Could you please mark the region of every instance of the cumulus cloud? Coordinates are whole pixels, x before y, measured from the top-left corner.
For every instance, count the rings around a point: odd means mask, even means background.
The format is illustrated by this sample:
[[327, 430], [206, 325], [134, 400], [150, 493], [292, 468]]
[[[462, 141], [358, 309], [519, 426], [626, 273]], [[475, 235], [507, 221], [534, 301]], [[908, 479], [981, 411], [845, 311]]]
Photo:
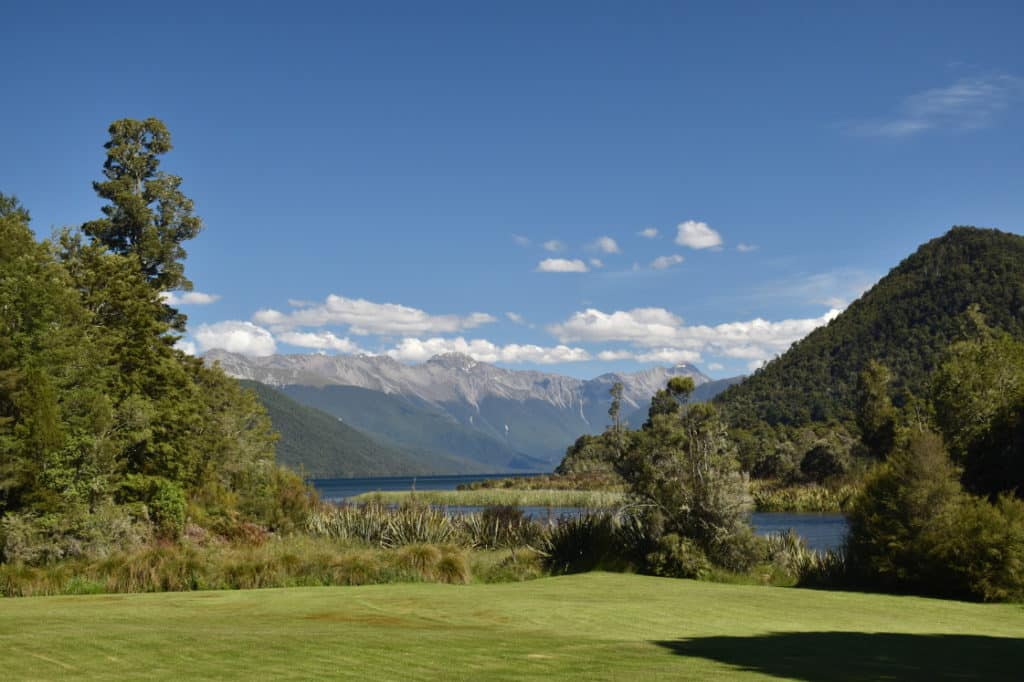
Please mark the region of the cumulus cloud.
[[677, 254], [659, 257], [653, 260], [650, 265], [651, 269], [660, 270], [666, 269], [684, 262], [683, 256]]
[[621, 249], [615, 240], [608, 236], [602, 236], [596, 240], [592, 246], [596, 249], [607, 254], [616, 254], [621, 253]]
[[491, 363], [498, 362], [514, 364], [522, 363], [545, 364], [554, 364], [586, 361], [592, 359], [590, 354], [582, 348], [573, 348], [563, 345], [548, 347], [514, 344], [500, 346], [484, 339], [446, 338], [435, 337], [426, 339], [412, 338], [404, 338], [393, 348], [384, 353], [397, 360], [405, 362], [422, 362], [436, 355], [447, 353], [461, 353], [469, 356], [478, 361]]
[[662, 348], [642, 351], [630, 350], [608, 350], [599, 352], [597, 356], [600, 361], [615, 361], [630, 360], [638, 362], [653, 362], [674, 364], [693, 363], [700, 362], [701, 356], [698, 351], [674, 348]]
[[724, 365], [720, 363], [716, 362], [712, 362], [707, 365], [708, 371], [719, 371], [724, 369]]
[[558, 240], [550, 240], [543, 243], [543, 248], [548, 251], [553, 252], [558, 252], [563, 250], [567, 247], [564, 243]]
[[185, 353], [185, 354], [195, 356], [197, 352], [196, 344], [190, 340], [180, 339], [174, 344], [174, 348], [175, 348]]
[[589, 261], [590, 266], [598, 269], [603, 268], [605, 264], [601, 259], [595, 258], [590, 258]]
[[675, 243], [694, 249], [704, 249], [718, 247], [722, 244], [722, 239], [719, 233], [710, 227], [707, 223], [693, 220], [688, 220], [678, 225]]
[[653, 227], [649, 227], [642, 230], [638, 233], [640, 237], [641, 236], [648, 239], [654, 239], [658, 237], [659, 233], [658, 229]]
[[161, 297], [167, 305], [173, 306], [186, 305], [206, 305], [211, 304], [219, 300], [222, 296], [214, 294], [210, 294], [196, 291], [188, 292], [162, 292]]
[[274, 338], [268, 330], [247, 321], [240, 321], [231, 320], [210, 324], [203, 324], [193, 333], [199, 349], [203, 351], [214, 349], [221, 349], [230, 352], [259, 357], [273, 355], [276, 351], [276, 344]]
[[304, 332], [286, 331], [278, 334], [276, 338], [280, 342], [295, 346], [320, 350], [331, 350], [346, 354], [367, 353], [348, 338], [340, 338], [328, 331], [316, 332]]
[[299, 307], [288, 313], [270, 309], [259, 310], [252, 318], [257, 323], [270, 326], [277, 332], [300, 327], [320, 327], [328, 325], [348, 325], [350, 333], [358, 335], [387, 334], [454, 333], [496, 321], [492, 315], [477, 312], [466, 316], [450, 315], [431, 315], [420, 309], [392, 303], [377, 303], [361, 299], [352, 299], [332, 294], [321, 304]]
[[785, 351], [794, 342], [805, 336], [811, 331], [835, 318], [841, 312], [835, 308], [818, 318], [784, 320], [773, 322], [758, 318], [753, 320], [725, 323], [717, 325], [685, 325], [681, 318], [662, 308], [644, 308], [608, 313], [592, 308], [576, 313], [564, 322], [550, 327], [550, 331], [563, 343], [627, 342], [647, 353], [675, 351], [688, 351], [719, 356], [756, 360], [766, 360]]
[[576, 259], [549, 258], [541, 261], [537, 267], [537, 272], [564, 273], [583, 273], [588, 272], [588, 267], [582, 260]]
[[745, 253], [756, 251], [759, 247], [757, 245], [745, 243], [740, 243], [736, 245], [736, 250], [740, 252]]
[[531, 240], [527, 237], [522, 235], [516, 234], [512, 234], [513, 242], [522, 247], [527, 247], [531, 245]]
[[855, 135], [893, 138], [906, 137], [932, 130], [947, 130], [970, 131], [991, 127], [1002, 112], [1024, 99], [1024, 79], [1006, 74], [996, 74], [960, 79], [948, 86], [924, 90], [905, 98], [892, 116], [854, 124], [848, 128]]

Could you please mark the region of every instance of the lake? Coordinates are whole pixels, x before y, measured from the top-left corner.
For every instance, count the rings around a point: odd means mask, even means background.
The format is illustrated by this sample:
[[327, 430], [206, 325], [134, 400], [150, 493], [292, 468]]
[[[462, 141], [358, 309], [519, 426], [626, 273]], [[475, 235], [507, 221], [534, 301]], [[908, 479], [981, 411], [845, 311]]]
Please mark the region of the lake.
[[[424, 490], [454, 490], [459, 485], [487, 479], [511, 477], [507, 474], [491, 474], [487, 475], [456, 475], [409, 477], [384, 477], [337, 479], [315, 479], [311, 481], [323, 500], [337, 502], [368, 492], [381, 491]], [[842, 543], [847, 529], [846, 518], [841, 514], [770, 512], [756, 512], [751, 515], [751, 522], [756, 532], [761, 535], [780, 533], [791, 528], [804, 538], [810, 548], [820, 551], [838, 548]], [[524, 512], [534, 518], [544, 519], [579, 514], [581, 510], [574, 508], [525, 507]], [[451, 512], [462, 513], [481, 511], [480, 507], [450, 507]]]

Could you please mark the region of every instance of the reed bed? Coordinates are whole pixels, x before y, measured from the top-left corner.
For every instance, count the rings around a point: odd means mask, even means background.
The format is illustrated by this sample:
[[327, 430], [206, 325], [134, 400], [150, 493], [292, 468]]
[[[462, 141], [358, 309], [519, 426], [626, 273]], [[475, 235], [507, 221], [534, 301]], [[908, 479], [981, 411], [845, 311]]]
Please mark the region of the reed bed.
[[384, 491], [365, 493], [349, 500], [355, 503], [372, 503], [388, 505], [398, 505], [410, 503], [454, 507], [485, 507], [506, 506], [529, 507], [568, 507], [590, 509], [613, 509], [622, 505], [625, 499], [624, 493], [618, 491], [596, 490], [528, 490], [491, 488], [486, 489], [429, 491]]
[[470, 549], [498, 549], [540, 545], [548, 526], [525, 517], [522, 511], [514, 507], [489, 507], [480, 513], [452, 514], [444, 509], [421, 503], [396, 506], [375, 500], [365, 504], [350, 504], [332, 507], [327, 505], [310, 515], [306, 530], [312, 535], [346, 541], [353, 541], [390, 549], [416, 544], [451, 544]]
[[751, 491], [756, 511], [765, 512], [804, 512], [839, 513], [844, 511], [858, 491], [857, 486], [847, 485], [831, 488], [814, 485], [781, 486], [772, 481], [762, 481], [756, 480], [751, 482]]
[[622, 477], [610, 472], [596, 472], [576, 473], [564, 474], [547, 474], [531, 476], [517, 476], [495, 479], [486, 479], [458, 485], [458, 490], [502, 489], [533, 490], [600, 490], [616, 492], [624, 492], [626, 487]]

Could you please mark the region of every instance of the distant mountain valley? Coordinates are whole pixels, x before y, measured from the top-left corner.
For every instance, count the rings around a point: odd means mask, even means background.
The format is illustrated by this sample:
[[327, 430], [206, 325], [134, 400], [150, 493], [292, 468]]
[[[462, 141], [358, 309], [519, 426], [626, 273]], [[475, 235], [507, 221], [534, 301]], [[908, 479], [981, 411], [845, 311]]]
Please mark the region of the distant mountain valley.
[[[637, 426], [645, 419], [651, 396], [673, 376], [690, 376], [697, 386], [694, 400], [709, 400], [741, 378], [714, 381], [690, 364], [647, 369], [636, 373], [609, 373], [587, 380], [536, 371], [504, 369], [461, 354], [442, 354], [418, 365], [407, 365], [385, 356], [276, 355], [256, 358], [215, 350], [204, 355], [208, 364], [218, 363], [230, 376], [267, 387], [257, 391], [282, 437], [277, 449], [291, 466], [304, 466], [310, 475], [325, 477], [400, 474], [550, 471], [561, 459], [567, 446], [584, 433], [598, 433], [607, 427], [611, 388], [617, 381], [623, 384], [623, 412], [630, 425]], [[333, 417], [343, 429], [329, 427], [323, 416]]]

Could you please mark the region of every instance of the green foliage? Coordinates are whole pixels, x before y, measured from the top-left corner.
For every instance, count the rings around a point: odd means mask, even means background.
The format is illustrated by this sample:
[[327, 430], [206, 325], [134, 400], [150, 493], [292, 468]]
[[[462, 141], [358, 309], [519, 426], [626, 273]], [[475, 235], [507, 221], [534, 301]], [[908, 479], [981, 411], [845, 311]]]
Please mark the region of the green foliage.
[[943, 434], [955, 461], [964, 467], [964, 482], [972, 492], [993, 496], [1002, 492], [1014, 492], [1024, 498], [1024, 342], [1007, 334], [988, 328], [975, 311], [969, 318], [973, 328], [968, 339], [952, 345], [933, 382], [933, 400], [936, 422]]
[[139, 502], [143, 504], [158, 536], [165, 539], [176, 539], [184, 529], [186, 517], [186, 497], [183, 489], [179, 484], [162, 477], [133, 474], [128, 476], [122, 484], [118, 496], [120, 501], [126, 503]]
[[859, 375], [856, 390], [856, 422], [861, 434], [861, 439], [871, 455], [878, 459], [886, 459], [895, 446], [897, 426], [897, 414], [889, 394], [889, 386], [892, 378], [888, 368], [872, 359]]
[[673, 532], [659, 537], [657, 549], [646, 556], [646, 566], [652, 574], [667, 577], [701, 579], [706, 577], [710, 574], [712, 566], [705, 553], [695, 541], [689, 538], [683, 538]]
[[168, 132], [158, 120], [141, 121], [122, 120], [112, 125], [105, 173], [108, 181], [95, 184], [98, 194], [112, 203], [104, 207], [105, 218], [86, 224], [79, 234], [65, 229], [52, 242], [37, 243], [28, 225], [29, 215], [14, 199], [0, 194], [0, 522], [4, 527], [2, 551], [8, 561], [50, 562], [85, 555], [103, 556], [132, 547], [151, 533], [168, 540], [179, 537], [190, 513], [210, 526], [258, 523], [280, 531], [303, 525], [310, 498], [301, 480], [276, 470], [271, 425], [257, 399], [223, 374], [174, 349], [174, 328], [185, 321], [164, 303], [162, 292], [189, 284], [184, 278], [181, 242], [194, 236], [200, 224], [191, 214], [191, 203], [177, 190], [181, 179], [158, 172], [158, 156], [171, 149]]
[[[116, 255], [134, 256], [146, 281], [159, 292], [182, 288], [190, 291], [192, 284], [184, 275], [183, 261], [186, 254], [181, 243], [197, 235], [203, 226], [201, 220], [193, 214], [193, 202], [179, 190], [182, 178], [159, 171], [160, 157], [172, 149], [170, 133], [162, 122], [154, 118], [143, 120], [123, 119], [113, 122], [109, 129], [110, 139], [104, 146], [108, 153], [103, 169], [106, 181], [93, 183], [97, 194], [110, 203], [103, 207], [104, 218], [86, 223], [83, 227], [84, 233]], [[183, 328], [184, 318], [168, 307], [168, 314]]]
[[828, 442], [818, 442], [804, 456], [800, 463], [800, 472], [809, 480], [819, 484], [840, 477], [847, 472], [847, 464], [841, 454]]
[[856, 577], [867, 585], [891, 591], [905, 591], [979, 600], [1020, 599], [1024, 594], [1024, 502], [1004, 497], [995, 504], [963, 493], [957, 474], [939, 437], [926, 432], [913, 435], [905, 449], [896, 451], [886, 466], [869, 479], [849, 514], [848, 561]]
[[615, 476], [613, 462], [616, 456], [616, 444], [610, 432], [606, 432], [599, 435], [582, 434], [568, 449], [562, 461], [555, 470], [557, 474], [568, 475], [572, 474], [581, 475]]
[[725, 429], [714, 407], [708, 404], [695, 404], [680, 415], [655, 415], [649, 427], [633, 434], [616, 467], [627, 484], [632, 503], [644, 518], [653, 542], [657, 542], [663, 534], [674, 534], [694, 540], [713, 562], [733, 563], [731, 539], [750, 527], [747, 516], [750, 506], [746, 480], [741, 473]]
[[858, 377], [872, 359], [884, 364], [892, 372], [892, 389], [898, 408], [906, 402], [906, 396], [927, 396], [931, 376], [950, 343], [962, 334], [961, 316], [973, 303], [979, 306], [992, 326], [1021, 339], [1024, 331], [1024, 237], [994, 230], [959, 227], [922, 246], [833, 321], [812, 333], [743, 382], [724, 391], [716, 399], [732, 425], [750, 428], [760, 422], [800, 426], [815, 422], [852, 422], [856, 414]]

